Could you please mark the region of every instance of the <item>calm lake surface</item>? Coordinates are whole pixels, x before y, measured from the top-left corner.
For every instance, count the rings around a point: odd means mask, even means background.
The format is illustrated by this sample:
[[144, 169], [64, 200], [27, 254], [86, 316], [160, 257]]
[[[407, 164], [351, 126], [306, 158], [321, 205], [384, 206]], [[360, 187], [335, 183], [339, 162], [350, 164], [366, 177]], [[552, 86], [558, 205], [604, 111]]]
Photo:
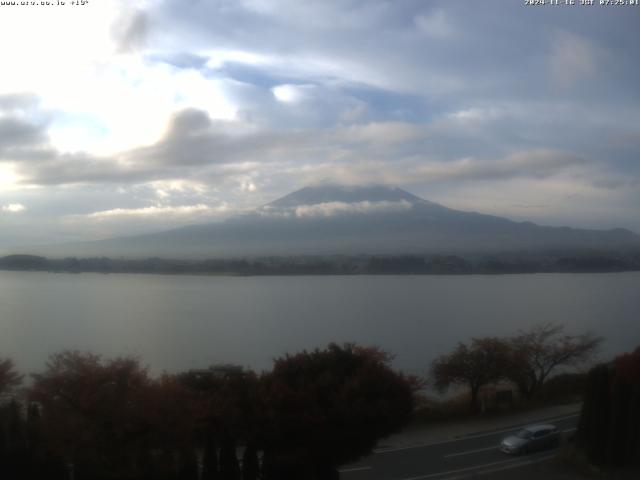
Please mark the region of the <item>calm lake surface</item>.
[[12, 357], [23, 371], [41, 370], [49, 354], [66, 348], [86, 350], [110, 356], [124, 354], [138, 355], [155, 372], [205, 367], [214, 363], [236, 363], [260, 370], [269, 368], [274, 357], [335, 342], [353, 341], [363, 345], [377, 345], [396, 355], [395, 367], [423, 375], [434, 357], [450, 350], [459, 341], [466, 341], [475, 336], [511, 335], [542, 321], [562, 322], [570, 332], [592, 331], [606, 338], [600, 355], [604, 359], [640, 345], [640, 273], [592, 274], [547, 274], [488, 276], [371, 276], [248, 277], [64, 274], [29, 272], [0, 272], [0, 357]]

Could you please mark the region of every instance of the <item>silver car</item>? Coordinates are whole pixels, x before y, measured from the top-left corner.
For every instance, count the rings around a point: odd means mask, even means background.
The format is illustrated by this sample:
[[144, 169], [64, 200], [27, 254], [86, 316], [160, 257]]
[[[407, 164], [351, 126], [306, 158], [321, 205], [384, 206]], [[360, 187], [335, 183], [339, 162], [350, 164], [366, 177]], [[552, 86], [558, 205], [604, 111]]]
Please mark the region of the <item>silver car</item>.
[[521, 454], [543, 449], [556, 447], [560, 441], [560, 432], [556, 426], [549, 424], [541, 424], [528, 426], [519, 431], [515, 434], [507, 437], [502, 440], [500, 448], [504, 453], [511, 454]]

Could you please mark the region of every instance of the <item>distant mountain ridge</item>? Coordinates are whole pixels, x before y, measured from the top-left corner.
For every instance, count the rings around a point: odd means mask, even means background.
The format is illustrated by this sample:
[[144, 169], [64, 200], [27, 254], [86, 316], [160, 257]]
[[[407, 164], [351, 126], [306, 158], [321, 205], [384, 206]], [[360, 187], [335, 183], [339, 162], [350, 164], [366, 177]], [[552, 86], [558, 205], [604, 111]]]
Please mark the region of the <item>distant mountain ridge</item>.
[[[451, 209], [416, 196], [400, 188], [379, 185], [351, 186], [326, 184], [303, 188], [245, 214], [235, 216], [221, 223], [197, 225], [151, 234], [70, 245], [66, 254], [141, 257], [157, 256], [174, 258], [285, 255], [346, 255], [465, 254], [513, 251], [526, 252], [590, 250], [613, 250], [640, 249], [640, 236], [626, 229], [595, 230], [540, 226], [530, 222], [516, 222], [501, 217]], [[51, 250], [36, 253], [52, 254]]]

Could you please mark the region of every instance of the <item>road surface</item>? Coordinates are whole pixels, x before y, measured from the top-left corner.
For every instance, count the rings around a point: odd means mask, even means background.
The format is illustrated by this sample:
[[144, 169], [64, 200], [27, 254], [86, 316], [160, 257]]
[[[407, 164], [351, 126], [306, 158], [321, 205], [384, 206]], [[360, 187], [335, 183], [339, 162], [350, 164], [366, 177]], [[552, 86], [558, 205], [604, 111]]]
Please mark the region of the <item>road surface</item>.
[[[382, 449], [356, 463], [345, 466], [340, 469], [340, 479], [345, 480], [446, 480], [462, 478], [476, 474], [498, 472], [537, 462], [548, 460], [554, 456], [554, 450], [547, 450], [526, 455], [512, 456], [502, 453], [499, 449], [500, 441], [506, 436], [516, 432], [524, 425], [517, 425], [509, 428], [475, 434], [448, 441], [397, 448]], [[575, 430], [579, 414], [573, 414], [534, 423], [552, 423], [560, 429], [565, 437]]]

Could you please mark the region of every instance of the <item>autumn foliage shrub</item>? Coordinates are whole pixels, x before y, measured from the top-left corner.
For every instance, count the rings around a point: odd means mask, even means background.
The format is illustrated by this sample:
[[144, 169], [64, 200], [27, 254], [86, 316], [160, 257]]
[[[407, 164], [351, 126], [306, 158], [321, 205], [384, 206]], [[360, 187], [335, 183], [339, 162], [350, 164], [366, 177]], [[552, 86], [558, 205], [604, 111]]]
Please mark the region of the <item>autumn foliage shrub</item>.
[[355, 460], [370, 452], [378, 440], [400, 429], [409, 419], [414, 407], [413, 392], [418, 385], [417, 380], [395, 372], [388, 366], [392, 357], [375, 348], [363, 348], [348, 344], [344, 346], [333, 344], [326, 349], [290, 355], [277, 359], [272, 371], [265, 376], [263, 385], [268, 417], [271, 423], [265, 449], [269, 452], [269, 479], [335, 478], [337, 465]]
[[541, 402], [576, 402], [582, 400], [586, 386], [586, 381], [587, 377], [586, 373], [561, 373], [550, 378], [545, 383], [540, 390], [539, 395]]
[[577, 434], [578, 446], [585, 451], [589, 460], [596, 464], [617, 466], [630, 465], [640, 465], [640, 347], [633, 352], [619, 356], [611, 363], [597, 366], [589, 371], [585, 397]]
[[[277, 360], [272, 371], [259, 375], [239, 367], [229, 366], [152, 377], [138, 359], [129, 357], [106, 359], [90, 353], [67, 351], [51, 356], [44, 370], [32, 375], [32, 383], [20, 397], [16, 389], [22, 379], [9, 360], [0, 362], [0, 391], [7, 400], [0, 403], [0, 478], [15, 480], [47, 479], [104, 480], [271, 480], [304, 479], [315, 480], [336, 478], [338, 465], [369, 453], [379, 439], [402, 427], [413, 410], [414, 379], [391, 370], [389, 355], [377, 349], [333, 344], [325, 349], [285, 356]], [[237, 446], [245, 447], [241, 466], [237, 455]]]

